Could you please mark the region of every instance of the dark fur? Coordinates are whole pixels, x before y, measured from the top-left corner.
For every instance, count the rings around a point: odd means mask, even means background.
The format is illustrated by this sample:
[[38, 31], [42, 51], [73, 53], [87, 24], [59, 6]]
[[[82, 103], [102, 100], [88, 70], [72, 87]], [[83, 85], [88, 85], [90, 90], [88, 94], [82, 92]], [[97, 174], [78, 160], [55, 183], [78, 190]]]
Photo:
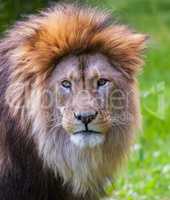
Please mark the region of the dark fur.
[[[0, 199], [3, 200], [67, 200], [89, 200], [89, 197], [75, 197], [67, 186], [63, 187], [63, 184], [61, 178], [56, 179], [51, 171], [44, 170], [41, 159], [38, 157], [34, 142], [23, 136], [29, 134], [29, 126], [27, 131], [22, 131], [20, 126], [18, 126], [17, 118], [13, 119], [10, 115], [8, 106], [4, 102], [4, 93], [7, 86], [9, 73], [8, 72], [8, 67], [4, 65], [0, 65], [4, 67], [2, 72], [0, 74], [0, 138], [0, 159], [3, 159], [2, 169], [0, 169]], [[3, 61], [1, 58], [1, 64]]]

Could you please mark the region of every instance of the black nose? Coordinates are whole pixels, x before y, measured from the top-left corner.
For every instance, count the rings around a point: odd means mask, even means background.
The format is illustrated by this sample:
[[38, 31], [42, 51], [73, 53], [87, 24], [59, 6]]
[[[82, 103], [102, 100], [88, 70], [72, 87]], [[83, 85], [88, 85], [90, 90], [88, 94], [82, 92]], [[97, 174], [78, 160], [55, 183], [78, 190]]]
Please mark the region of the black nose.
[[82, 121], [82, 123], [86, 124], [86, 125], [90, 123], [91, 121], [95, 119], [98, 113], [99, 112], [77, 112], [79, 113], [74, 113], [75, 118], [80, 121]]

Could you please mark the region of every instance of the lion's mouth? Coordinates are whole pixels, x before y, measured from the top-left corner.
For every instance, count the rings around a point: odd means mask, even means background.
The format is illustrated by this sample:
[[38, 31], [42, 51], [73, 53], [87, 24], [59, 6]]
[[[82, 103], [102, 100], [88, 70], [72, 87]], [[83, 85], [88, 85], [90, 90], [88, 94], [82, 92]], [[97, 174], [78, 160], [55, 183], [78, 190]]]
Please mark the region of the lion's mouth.
[[80, 131], [74, 132], [73, 135], [81, 134], [84, 135], [88, 135], [86, 136], [95, 134], [99, 135], [102, 133], [97, 131], [91, 130], [82, 130]]
[[100, 132], [95, 131], [91, 130], [82, 130], [80, 131], [75, 132], [71, 135], [71, 139], [70, 137], [72, 143], [78, 147], [82, 149], [85, 148], [92, 148], [99, 145], [103, 144], [105, 139], [105, 136]]

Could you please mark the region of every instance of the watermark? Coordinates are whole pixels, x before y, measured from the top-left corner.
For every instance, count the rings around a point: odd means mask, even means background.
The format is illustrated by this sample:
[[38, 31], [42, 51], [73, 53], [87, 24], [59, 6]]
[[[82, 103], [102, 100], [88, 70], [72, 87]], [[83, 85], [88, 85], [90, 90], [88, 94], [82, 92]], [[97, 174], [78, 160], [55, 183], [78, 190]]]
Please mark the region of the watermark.
[[[123, 88], [115, 88], [111, 91], [107, 88], [102, 91], [92, 90], [81, 90], [75, 94], [66, 92], [60, 88], [61, 89], [52, 89], [37, 87], [34, 85], [28, 85], [19, 84], [11, 86], [13, 88], [9, 93], [11, 95], [6, 95], [6, 101], [10, 108], [16, 112], [16, 113], [23, 110], [31, 112], [31, 110], [36, 108], [37, 112], [40, 111], [44, 111], [48, 112], [52, 115], [54, 115], [53, 119], [57, 126], [61, 126], [62, 116], [62, 112], [65, 110], [69, 112], [74, 112], [75, 108], [82, 111], [83, 107], [85, 111], [88, 110], [96, 110], [100, 112], [101, 117], [108, 119], [109, 116], [112, 121], [113, 125], [119, 125], [128, 124], [133, 121], [133, 113], [136, 108], [135, 101], [135, 96], [134, 91], [129, 89], [131, 87]], [[143, 102], [143, 106], [146, 111], [158, 118], [162, 120], [165, 118], [165, 82], [161, 82], [148, 90], [142, 93]], [[152, 108], [148, 105], [146, 100], [152, 97], [153, 95], [157, 97], [156, 107]]]
[[[141, 92], [141, 96], [143, 100], [144, 101], [142, 101], [144, 109], [150, 114], [155, 117], [161, 120], [164, 120], [166, 116], [166, 106], [167, 104], [165, 96], [166, 95], [165, 92], [166, 90], [165, 86], [165, 82], [160, 82], [158, 83], [142, 93]], [[150, 106], [149, 102], [147, 100], [151, 99], [152, 97], [154, 100], [154, 108]]]

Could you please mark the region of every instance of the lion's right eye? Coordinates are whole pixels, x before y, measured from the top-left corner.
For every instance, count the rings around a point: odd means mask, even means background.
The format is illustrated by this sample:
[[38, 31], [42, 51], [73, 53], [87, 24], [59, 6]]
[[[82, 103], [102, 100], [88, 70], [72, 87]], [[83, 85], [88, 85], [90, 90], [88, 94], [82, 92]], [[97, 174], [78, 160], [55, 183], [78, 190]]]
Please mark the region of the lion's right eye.
[[64, 88], [71, 89], [72, 84], [71, 83], [71, 82], [67, 80], [63, 80], [61, 83], [61, 84]]
[[109, 80], [102, 78], [98, 80], [97, 84], [98, 88], [103, 86], [107, 84], [109, 81]]

